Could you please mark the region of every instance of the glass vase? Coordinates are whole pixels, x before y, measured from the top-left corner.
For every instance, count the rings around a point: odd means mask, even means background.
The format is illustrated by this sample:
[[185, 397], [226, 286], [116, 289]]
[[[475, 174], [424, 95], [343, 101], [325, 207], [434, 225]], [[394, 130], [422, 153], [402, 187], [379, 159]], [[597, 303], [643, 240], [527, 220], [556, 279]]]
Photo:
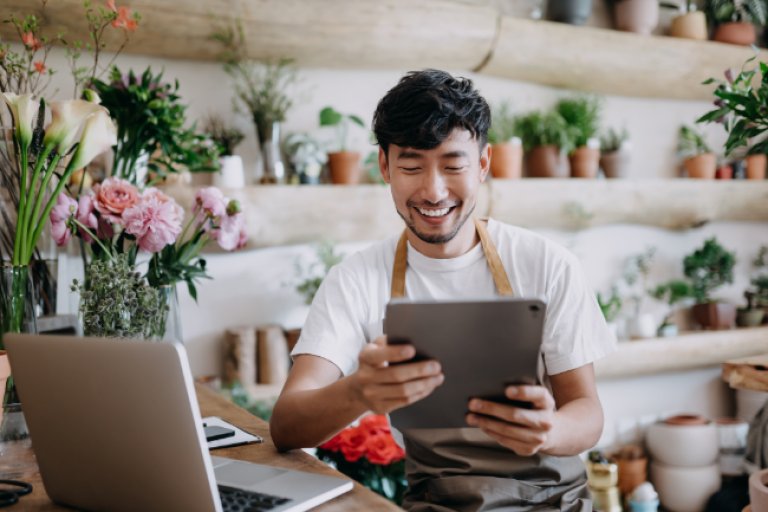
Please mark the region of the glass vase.
[[285, 173], [285, 167], [282, 158], [280, 146], [280, 123], [276, 121], [272, 123], [257, 127], [260, 141], [261, 158], [263, 163], [263, 175], [260, 182], [263, 184], [277, 184], [283, 181]]
[[[58, 248], [51, 234], [51, 224], [50, 217], [48, 217], [39, 238], [30, 264], [30, 268], [37, 300], [36, 313], [38, 317], [56, 315], [57, 311]], [[43, 204], [47, 204], [52, 196], [53, 191], [58, 183], [58, 179], [55, 175], [48, 184], [43, 199]], [[65, 165], [61, 164], [57, 167], [57, 172], [64, 173]]]
[[178, 300], [177, 288], [175, 284], [173, 285], [165, 285], [157, 287], [158, 293], [158, 313], [157, 322], [153, 328], [152, 339], [159, 341], [177, 341], [183, 344], [181, 325], [180, 310]]
[[[0, 478], [15, 478], [37, 472], [37, 465], [31, 453], [32, 448], [26, 423], [11, 372], [0, 376], [0, 383], [4, 379], [2, 407], [0, 411]], [[2, 366], [7, 367], [7, 356], [4, 350], [5, 335], [11, 333], [25, 333], [36, 334], [38, 330], [36, 312], [36, 294], [28, 266], [2, 266], [0, 274], [0, 359], [4, 359]]]

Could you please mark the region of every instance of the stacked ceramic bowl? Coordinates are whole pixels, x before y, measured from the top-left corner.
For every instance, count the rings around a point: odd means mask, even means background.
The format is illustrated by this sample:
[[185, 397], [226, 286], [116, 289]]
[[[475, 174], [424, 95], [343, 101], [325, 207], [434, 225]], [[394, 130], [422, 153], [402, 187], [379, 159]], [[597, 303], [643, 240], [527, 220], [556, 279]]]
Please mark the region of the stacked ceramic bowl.
[[710, 496], [721, 487], [721, 475], [718, 463], [719, 447], [717, 426], [700, 416], [682, 415], [671, 417], [664, 421], [650, 425], [646, 435], [646, 446], [651, 455], [650, 476], [658, 494], [662, 506], [670, 512], [702, 512]]

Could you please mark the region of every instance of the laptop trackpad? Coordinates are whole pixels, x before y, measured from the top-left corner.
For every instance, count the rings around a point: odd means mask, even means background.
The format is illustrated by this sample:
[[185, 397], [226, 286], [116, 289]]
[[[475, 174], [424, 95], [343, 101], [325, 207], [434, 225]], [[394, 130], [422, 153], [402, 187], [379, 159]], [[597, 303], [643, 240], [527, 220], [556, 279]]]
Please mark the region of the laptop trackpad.
[[254, 485], [274, 477], [284, 474], [287, 470], [266, 466], [252, 464], [243, 462], [234, 461], [214, 468], [217, 483], [237, 487], [245, 487]]

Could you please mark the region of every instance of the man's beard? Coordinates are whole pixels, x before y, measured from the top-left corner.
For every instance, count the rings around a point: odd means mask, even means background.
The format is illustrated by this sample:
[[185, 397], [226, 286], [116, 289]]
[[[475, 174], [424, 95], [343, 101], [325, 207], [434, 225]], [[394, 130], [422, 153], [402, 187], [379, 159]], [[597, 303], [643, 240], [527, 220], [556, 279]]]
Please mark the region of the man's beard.
[[[415, 227], [415, 223], [409, 214], [409, 219], [406, 219], [397, 208], [395, 209], [405, 222], [408, 228], [421, 240], [427, 243], [440, 245], [450, 242], [458, 233], [465, 223], [470, 217], [474, 211], [476, 204], [476, 202], [467, 214], [457, 222], [453, 230], [448, 234], [436, 234], [432, 235], [419, 232]], [[409, 210], [410, 213], [410, 206], [408, 206]]]

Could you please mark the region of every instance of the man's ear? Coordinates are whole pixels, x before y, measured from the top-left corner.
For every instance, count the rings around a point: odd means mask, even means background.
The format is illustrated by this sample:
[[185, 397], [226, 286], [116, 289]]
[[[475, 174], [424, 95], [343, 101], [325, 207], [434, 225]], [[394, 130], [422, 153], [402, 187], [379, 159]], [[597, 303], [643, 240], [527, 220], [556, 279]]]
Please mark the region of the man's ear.
[[485, 180], [490, 168], [491, 156], [491, 145], [487, 143], [484, 148], [480, 152], [480, 172], [479, 179], [481, 183]]
[[390, 175], [388, 166], [387, 157], [382, 147], [379, 148], [378, 161], [379, 165], [380, 173], [384, 181], [388, 184], [390, 184]]

